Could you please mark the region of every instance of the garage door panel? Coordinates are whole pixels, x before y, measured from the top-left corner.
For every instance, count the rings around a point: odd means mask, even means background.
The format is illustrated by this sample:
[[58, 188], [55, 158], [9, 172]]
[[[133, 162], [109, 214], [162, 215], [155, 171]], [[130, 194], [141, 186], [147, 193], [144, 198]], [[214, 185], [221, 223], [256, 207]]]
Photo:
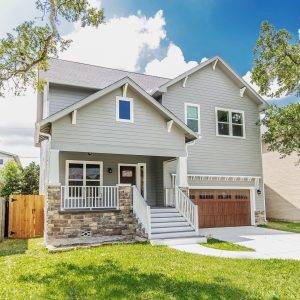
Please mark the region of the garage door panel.
[[198, 205], [199, 223], [199, 227], [203, 228], [208, 227], [240, 226], [247, 225], [251, 225], [251, 217], [250, 194], [250, 190], [229, 190], [224, 189], [220, 190], [190, 190], [190, 196], [194, 203]]

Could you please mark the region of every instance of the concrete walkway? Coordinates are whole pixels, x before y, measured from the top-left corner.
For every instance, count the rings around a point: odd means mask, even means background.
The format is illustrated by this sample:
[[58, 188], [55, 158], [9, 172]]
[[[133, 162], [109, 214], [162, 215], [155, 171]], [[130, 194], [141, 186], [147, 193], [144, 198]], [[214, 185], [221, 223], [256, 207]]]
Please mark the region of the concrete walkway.
[[300, 234], [281, 231], [250, 226], [243, 227], [234, 227], [218, 228], [200, 229], [199, 235], [210, 236], [220, 240], [226, 241], [248, 247], [254, 249], [255, 252], [228, 251], [209, 248], [198, 244], [180, 245], [173, 245], [172, 248], [182, 251], [210, 256], [233, 258], [265, 259], [277, 258], [278, 259], [291, 259], [300, 260]]

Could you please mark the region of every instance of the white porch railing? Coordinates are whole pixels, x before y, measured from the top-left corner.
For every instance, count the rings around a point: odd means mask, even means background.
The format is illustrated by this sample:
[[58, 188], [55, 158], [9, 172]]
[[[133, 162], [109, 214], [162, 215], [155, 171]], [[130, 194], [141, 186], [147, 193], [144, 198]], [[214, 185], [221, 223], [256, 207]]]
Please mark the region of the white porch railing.
[[148, 206], [145, 200], [136, 186], [133, 186], [133, 211], [136, 215], [136, 216], [143, 227], [145, 231], [148, 235], [148, 239], [151, 239], [151, 215], [150, 206]]
[[119, 201], [118, 188], [117, 186], [61, 186], [61, 209], [64, 210], [72, 209], [83, 210], [90, 209], [88, 210], [99, 209], [117, 209], [119, 205]]
[[184, 194], [176, 185], [174, 189], [175, 197], [175, 206], [178, 210], [186, 219], [189, 223], [195, 230], [197, 233], [198, 231], [198, 226], [199, 228], [198, 221], [198, 206], [193, 203], [189, 197], [185, 194]]

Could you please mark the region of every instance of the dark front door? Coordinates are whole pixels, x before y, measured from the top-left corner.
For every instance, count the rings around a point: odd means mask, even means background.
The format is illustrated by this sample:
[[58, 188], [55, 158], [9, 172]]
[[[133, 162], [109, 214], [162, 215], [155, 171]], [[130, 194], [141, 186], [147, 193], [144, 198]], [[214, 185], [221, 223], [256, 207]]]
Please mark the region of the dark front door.
[[120, 166], [120, 183], [123, 184], [127, 184], [136, 185], [136, 167], [134, 166]]

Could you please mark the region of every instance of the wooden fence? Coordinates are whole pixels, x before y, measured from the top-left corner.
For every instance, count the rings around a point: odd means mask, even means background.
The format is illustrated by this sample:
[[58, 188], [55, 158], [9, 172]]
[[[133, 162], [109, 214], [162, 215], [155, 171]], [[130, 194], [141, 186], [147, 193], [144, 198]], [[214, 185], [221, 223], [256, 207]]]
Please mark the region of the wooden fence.
[[4, 238], [5, 228], [5, 200], [4, 198], [0, 198], [0, 242], [2, 242]]
[[44, 228], [44, 196], [38, 195], [11, 195], [9, 201], [9, 223], [8, 236], [12, 238], [29, 238], [34, 237], [43, 236]]

